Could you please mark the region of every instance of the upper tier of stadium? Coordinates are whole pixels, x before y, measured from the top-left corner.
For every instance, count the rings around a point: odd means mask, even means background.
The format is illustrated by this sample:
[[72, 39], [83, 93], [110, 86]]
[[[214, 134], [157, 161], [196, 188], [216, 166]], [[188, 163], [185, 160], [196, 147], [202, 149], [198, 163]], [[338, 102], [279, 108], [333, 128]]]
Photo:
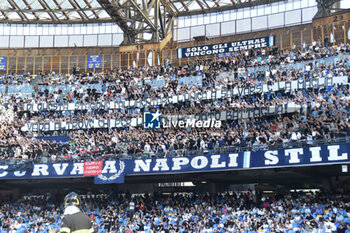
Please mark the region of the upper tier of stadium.
[[[242, 51], [215, 61], [211, 60], [195, 61], [176, 68], [170, 64], [146, 68], [110, 71], [99, 73], [85, 73], [75, 69], [74, 74], [64, 75], [53, 72], [42, 76], [33, 84], [31, 75], [6, 75], [1, 78], [2, 130], [0, 151], [2, 159], [9, 160], [25, 159], [92, 160], [103, 157], [124, 158], [147, 156], [184, 155], [213, 152], [257, 150], [324, 144], [339, 142], [347, 142], [350, 131], [348, 119], [349, 103], [349, 91], [348, 76], [350, 64], [349, 57], [350, 45], [341, 44], [331, 47], [323, 47], [315, 42], [303, 49], [279, 50], [273, 48], [261, 51]], [[142, 128], [142, 112], [159, 111], [163, 118], [176, 119], [186, 119], [191, 116], [197, 119], [209, 119], [219, 114], [222, 125], [218, 128], [182, 128], [175, 127], [152, 130]]]
[[[138, 1], [85, 0], [18, 2], [8, 0], [1, 5], [0, 44], [0, 73], [1, 114], [0, 157], [6, 161], [27, 159], [78, 160], [93, 160], [106, 157], [121, 158], [185, 155], [213, 152], [253, 151], [266, 149], [348, 142], [350, 134], [348, 119], [349, 95], [348, 75], [349, 71], [349, 11], [340, 11], [346, 1], [275, 1], [209, 1], [205, 0], [179, 1], [156, 0], [145, 3]], [[145, 129], [143, 112], [155, 112], [162, 115], [166, 128], [151, 130]], [[202, 127], [196, 128], [193, 120], [211, 121], [207, 124], [213, 126], [220, 121], [220, 126], [213, 128]], [[183, 128], [172, 124], [188, 118], [192, 120]], [[231, 46], [228, 51], [217, 48]], [[202, 49], [211, 52], [202, 54]], [[97, 61], [89, 61], [95, 57]]]

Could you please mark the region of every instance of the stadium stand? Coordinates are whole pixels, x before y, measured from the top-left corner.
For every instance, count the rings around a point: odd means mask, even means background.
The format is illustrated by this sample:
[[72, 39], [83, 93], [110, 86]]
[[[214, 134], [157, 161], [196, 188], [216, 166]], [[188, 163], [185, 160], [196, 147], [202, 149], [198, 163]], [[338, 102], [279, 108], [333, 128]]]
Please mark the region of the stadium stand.
[[[145, 194], [141, 195], [119, 194], [108, 195], [104, 194], [88, 193], [81, 196], [83, 203], [81, 207], [90, 217], [94, 222], [95, 229], [99, 232], [199, 232], [207, 233], [216, 232], [344, 232], [350, 232], [350, 210], [348, 193], [324, 193], [320, 192], [294, 193], [286, 193], [280, 192], [271, 197], [258, 199], [256, 194], [248, 191], [240, 194], [234, 192], [226, 193], [220, 193], [216, 195], [202, 194], [173, 194], [169, 196], [164, 196]], [[62, 203], [47, 193], [46, 195], [29, 195], [14, 202], [3, 201], [0, 208], [1, 218], [1, 228], [2, 232], [47, 232], [55, 232], [59, 229], [62, 216]]]
[[63, 231], [63, 220], [73, 227], [77, 221], [67, 220], [63, 197], [74, 191], [74, 204], [92, 219], [95, 233], [274, 233], [350, 233], [350, 117], [350, 11], [348, 0], [124, 0], [47, 0], [43, 1], [3, 0], [0, 4], [0, 233], [55, 233]]
[[[279, 90], [263, 93], [256, 92], [241, 96], [208, 100], [186, 101], [176, 104], [134, 107], [117, 106], [109, 109], [102, 105], [96, 109], [66, 110], [59, 107], [69, 104], [76, 104], [101, 103], [112, 100], [119, 102], [177, 95], [237, 88], [258, 87], [265, 84], [272, 85], [283, 82], [316, 80], [335, 77], [348, 77], [350, 60], [350, 46], [343, 44], [327, 47], [315, 44], [304, 49], [286, 50], [271, 49], [264, 52], [264, 56], [251, 51], [239, 53], [214, 61], [207, 60], [187, 64], [181, 67], [166, 66], [124, 70], [109, 71], [95, 74], [63, 75], [52, 73], [43, 76], [34, 91], [30, 77], [20, 76], [4, 76], [2, 90], [3, 96], [2, 103], [3, 113], [0, 157], [5, 160], [13, 160], [32, 159], [48, 161], [65, 161], [98, 160], [102, 158], [117, 158], [158, 157], [196, 154], [203, 152], [260, 150], [270, 148], [283, 148], [296, 146], [317, 145], [335, 142], [347, 142], [350, 132], [348, 118], [348, 106], [349, 84], [335, 83], [325, 87], [311, 86], [301, 90]], [[154, 131], [145, 130], [141, 127], [101, 128], [68, 130], [24, 131], [23, 126], [33, 123], [88, 121], [98, 119], [120, 119], [141, 117], [144, 111], [159, 111], [164, 115], [188, 115], [259, 108], [290, 104], [294, 109], [278, 116], [277, 120], [274, 114], [262, 117], [257, 117], [252, 121], [248, 119], [226, 120], [220, 129], [161, 129]], [[26, 106], [47, 103], [56, 108], [30, 109]], [[60, 83], [63, 77], [66, 83]]]

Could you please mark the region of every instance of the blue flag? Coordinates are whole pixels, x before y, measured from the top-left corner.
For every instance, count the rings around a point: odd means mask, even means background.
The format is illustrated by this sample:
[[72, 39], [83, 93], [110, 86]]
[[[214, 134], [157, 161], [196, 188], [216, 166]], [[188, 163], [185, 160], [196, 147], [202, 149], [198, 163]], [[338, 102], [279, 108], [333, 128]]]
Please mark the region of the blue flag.
[[[125, 161], [120, 160], [118, 164], [117, 162], [115, 165], [115, 169], [116, 168], [114, 173], [104, 173], [104, 171], [102, 171], [102, 174], [94, 177], [94, 183], [97, 184], [103, 184], [120, 183], [124, 183], [125, 167]], [[108, 170], [108, 167], [105, 167], [106, 170]]]
[[124, 174], [120, 174], [122, 175], [116, 177], [116, 174], [112, 175], [109, 175], [108, 177], [102, 174], [101, 175], [95, 176], [94, 179], [94, 184], [105, 184], [120, 183], [124, 183]]

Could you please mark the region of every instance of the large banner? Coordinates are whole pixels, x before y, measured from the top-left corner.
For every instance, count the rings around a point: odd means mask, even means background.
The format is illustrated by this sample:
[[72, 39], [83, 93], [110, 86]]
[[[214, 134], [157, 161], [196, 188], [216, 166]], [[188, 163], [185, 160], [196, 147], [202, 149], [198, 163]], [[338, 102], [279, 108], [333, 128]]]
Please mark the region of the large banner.
[[0, 56], [0, 70], [6, 70], [7, 66], [7, 57], [5, 56]]
[[[346, 164], [350, 163], [348, 152], [350, 149], [350, 144], [337, 144], [335, 145], [329, 145], [313, 147], [274, 150], [251, 152], [224, 153], [222, 154], [204, 154], [195, 156], [140, 159], [133, 160], [105, 161], [103, 163], [101, 174], [95, 176], [95, 183], [122, 183], [125, 176], [165, 174], [172, 174], [194, 172], [205, 172], [231, 170], [267, 169], [271, 168], [324, 165], [335, 164]], [[67, 162], [64, 163], [30, 164], [26, 166], [0, 165], [0, 179], [16, 179], [51, 178], [60, 178], [65, 177], [69, 178], [78, 177], [84, 177], [84, 162]]]
[[102, 58], [101, 60], [101, 55], [88, 55], [87, 60], [87, 67], [90, 69], [97, 68], [101, 68]]
[[[250, 108], [234, 111], [211, 112], [194, 115], [190, 115], [182, 116], [178, 115], [168, 116], [162, 116], [163, 121], [164, 123], [163, 127], [167, 127], [171, 122], [184, 121], [191, 119], [203, 121], [210, 120], [222, 121], [252, 118], [275, 115], [297, 112], [300, 108], [300, 105], [298, 105], [293, 102], [290, 102], [286, 104], [266, 107]], [[84, 129], [101, 128], [133, 127], [134, 127], [143, 125], [143, 118], [125, 118], [123, 119], [100, 119], [80, 121], [68, 122], [57, 122], [35, 123], [36, 122], [27, 123], [20, 129], [23, 131], [30, 131], [34, 132], [43, 131], [74, 130]]]
[[314, 88], [318, 89], [348, 83], [348, 77], [342, 76], [343, 77], [320, 78], [316, 78], [309, 80], [296, 80], [288, 82], [277, 82], [270, 85], [266, 84], [262, 85], [255, 85], [248, 87], [243, 87], [204, 92], [183, 94], [182, 95], [170, 96], [162, 98], [157, 98], [133, 101], [122, 101], [118, 102], [114, 101], [107, 102], [87, 103], [78, 104], [70, 103], [63, 104], [51, 103], [28, 103], [24, 105], [24, 111], [31, 111], [35, 112], [40, 111], [54, 111], [77, 110], [87, 110], [106, 109], [104, 110], [123, 108], [123, 109], [132, 108], [140, 108], [148, 106], [155, 106], [159, 105], [164, 106], [168, 104], [171, 104], [189, 101], [212, 100], [229, 98], [237, 96], [241, 97], [254, 94], [281, 91], [289, 92], [295, 90]]
[[256, 49], [260, 48], [264, 48], [272, 46], [275, 44], [275, 36], [265, 37], [244, 40], [231, 42], [216, 44], [207, 45], [182, 48], [178, 48], [178, 58], [185, 58], [201, 56], [205, 56], [216, 55], [225, 53], [236, 52], [244, 50]]

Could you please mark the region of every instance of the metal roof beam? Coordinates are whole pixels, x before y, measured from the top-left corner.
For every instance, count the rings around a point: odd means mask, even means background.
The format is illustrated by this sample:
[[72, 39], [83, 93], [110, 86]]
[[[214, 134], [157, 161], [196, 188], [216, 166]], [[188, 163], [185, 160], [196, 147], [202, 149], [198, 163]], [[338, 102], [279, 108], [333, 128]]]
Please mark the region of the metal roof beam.
[[16, 3], [11, 0], [7, 0], [8, 2], [13, 8], [18, 10], [17, 14], [19, 15], [22, 20], [30, 21], [29, 20], [27, 17], [21, 10]]
[[[209, 13], [226, 11], [227, 10], [237, 9], [246, 7], [250, 7], [278, 2], [285, 1], [283, 0], [257, 0], [253, 1], [253, 0], [252, 1], [241, 3], [232, 4], [222, 5], [219, 7], [204, 8], [202, 4], [202, 6], [201, 9], [195, 10], [186, 11], [182, 11], [177, 14], [177, 16], [186, 16], [202, 14]], [[176, 2], [182, 2], [182, 0], [176, 0]], [[196, 0], [197, 4], [199, 0]]]
[[161, 1], [166, 8], [169, 12], [171, 15], [175, 15], [176, 11], [175, 13], [174, 11], [170, 5], [169, 2], [169, 0], [161, 0]]
[[172, 17], [168, 19], [167, 24], [165, 30], [165, 37], [170, 31], [171, 33], [172, 27], [173, 29], [174, 16], [172, 16]]
[[65, 19], [70, 20], [69, 16], [66, 14], [65, 10], [63, 10], [61, 6], [57, 1], [58, 0], [53, 0], [53, 1], [56, 5], [60, 11], [62, 14], [63, 12], [63, 15], [67, 18]]
[[340, 0], [317, 0], [317, 6], [318, 10], [314, 18], [324, 17], [329, 15], [330, 14], [332, 9], [331, 8], [332, 5], [338, 2], [340, 2]]
[[7, 21], [9, 19], [6, 13], [2, 10], [0, 10], [0, 11]]
[[50, 12], [50, 11], [55, 13], [70, 12], [74, 12], [83, 11], [94, 10], [94, 11], [105, 10], [101, 7], [95, 8], [86, 8], [76, 9], [72, 8], [66, 9], [61, 8], [59, 9], [55, 9], [49, 8], [52, 10], [46, 9], [31, 9], [33, 10], [27, 9], [11, 9], [1, 8], [0, 6], [0, 11], [9, 12], [7, 13], [14, 12], [18, 13], [16, 12], [30, 13], [32, 12], [37, 13], [46, 12]]
[[90, 3], [86, 0], [84, 0], [85, 4], [89, 7], [95, 16], [96, 18], [100, 18], [98, 14], [93, 10], [92, 11], [92, 7]]
[[81, 7], [76, 0], [73, 0], [76, 5], [80, 10], [87, 20], [88, 18], [89, 20], [89, 16], [87, 16], [86, 12], [84, 10], [83, 11]]
[[46, 2], [42, 0], [38, 0], [40, 4], [44, 9], [48, 9], [50, 11], [48, 12], [47, 12], [53, 21], [54, 20], [60, 21], [60, 20], [57, 16], [47, 4]]
[[[58, 21], [54, 21], [51, 19], [42, 19], [38, 20], [34, 19], [30, 19], [27, 21], [21, 20], [23, 19], [19, 19], [15, 18], [17, 19], [10, 19], [8, 20], [4, 19], [0, 19], [0, 23], [9, 24], [7, 23], [14, 24], [57, 24], [58, 22]], [[82, 24], [83, 22], [82, 21], [81, 19], [68, 19], [70, 20], [65, 19], [61, 19], [59, 22], [61, 24]], [[97, 19], [93, 18], [95, 19], [89, 19], [88, 23], [102, 23], [107, 23], [114, 22], [116, 21], [111, 21], [111, 19]], [[85, 21], [84, 23], [86, 23], [88, 22]]]
[[206, 6], [206, 8], [210, 8], [210, 7], [206, 1], [207, 0], [202, 0], [202, 1]]
[[151, 0], [147, 3], [149, 4], [144, 5], [147, 7], [145, 7], [147, 15], [149, 15], [151, 10], [154, 6], [157, 0]]
[[129, 0], [133, 5], [135, 8], [141, 15], [145, 21], [153, 30], [157, 30], [157, 28], [154, 24], [149, 18], [148, 15], [146, 15], [144, 11], [140, 8], [136, 2], [133, 1], [135, 0]]
[[124, 5], [128, 3], [128, 1], [125, 1], [122, 5], [118, 2], [112, 2], [109, 0], [97, 0], [98, 2], [115, 22], [117, 23], [119, 27], [123, 30], [124, 34], [124, 39], [123, 43], [134, 43], [135, 41], [137, 32], [133, 29], [129, 27], [125, 18], [126, 15], [124, 16], [118, 11], [123, 9]]
[[179, 14], [179, 9], [176, 7], [172, 1], [169, 1], [169, 3], [173, 8], [174, 10], [175, 8], [176, 13], [175, 11], [175, 16], [178, 12]]
[[213, 2], [217, 5], [215, 6], [220, 7], [220, 5], [218, 1], [219, 0], [213, 0]]
[[185, 3], [181, 0], [180, 1], [181, 5], [182, 4], [186, 11], [189, 11], [189, 9]]
[[[18, 23], [19, 19], [24, 23], [32, 22], [35, 16], [36, 23], [46, 22], [47, 23], [77, 23], [79, 19], [81, 23], [100, 22], [116, 22], [122, 30], [130, 35], [139, 33], [138, 30], [139, 24], [147, 25], [154, 30], [158, 27], [156, 20], [162, 20], [163, 30], [166, 22], [169, 22], [169, 17], [174, 16], [178, 17], [219, 12], [246, 7], [249, 7], [283, 1], [285, 0], [251, 0], [242, 2], [235, 0], [141, 0], [97, 0], [102, 7], [95, 5], [95, 0], [52, 0], [54, 6], [48, 4], [50, 0], [37, 0], [39, 4], [39, 9], [34, 9], [34, 4], [35, 0], [0, 0], [0, 2], [6, 1], [10, 4], [0, 4], [0, 10], [1, 22], [12, 23]], [[340, 0], [318, 0], [330, 4]], [[107, 12], [109, 18], [100, 12]], [[156, 8], [158, 9], [158, 13], [152, 12]], [[14, 13], [19, 16], [9, 17]], [[73, 14], [78, 16], [71, 18]], [[63, 8], [63, 6], [68, 7], [68, 9]]]
[[25, 4], [30, 11], [31, 9], [31, 12], [38, 21], [39, 19], [39, 18], [32, 10], [32, 6], [31, 8], [30, 4], [27, 4], [29, 3], [25, 0], [22, 0]]
[[203, 11], [205, 8], [202, 3], [198, 0], [196, 0], [197, 4], [200, 6]]
[[[80, 8], [79, 4], [77, 7], [76, 2], [75, 0], [71, 1], [73, 0], [68, 0], [71, 5], [72, 5], [74, 9], [80, 9], [79, 6]], [[88, 18], [85, 13], [84, 11], [83, 14], [79, 11], [77, 11], [77, 12], [82, 20], [84, 21], [85, 19], [89, 19]], [[85, 14], [85, 18], [84, 16]]]

